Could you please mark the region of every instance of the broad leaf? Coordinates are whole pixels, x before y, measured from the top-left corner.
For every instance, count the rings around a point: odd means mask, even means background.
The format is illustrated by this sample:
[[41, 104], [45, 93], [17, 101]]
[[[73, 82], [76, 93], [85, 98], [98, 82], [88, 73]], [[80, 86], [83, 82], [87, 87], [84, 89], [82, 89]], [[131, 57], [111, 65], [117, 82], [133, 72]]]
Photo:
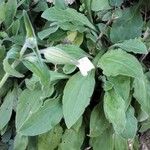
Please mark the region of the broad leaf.
[[83, 113], [85, 109], [89, 104], [91, 96], [92, 96], [95, 84], [94, 75], [94, 73], [93, 72], [89, 73], [89, 75], [85, 77], [83, 76], [78, 72], [70, 78], [66, 85], [64, 90], [63, 101], [63, 112], [65, 120], [65, 122], [68, 128], [70, 128], [80, 117]]
[[149, 128], [150, 130], [150, 118], [148, 118], [144, 123], [143, 121], [141, 128], [140, 127], [140, 132], [144, 132], [148, 130]]
[[122, 132], [125, 128], [126, 120], [125, 107], [125, 103], [121, 96], [117, 94], [113, 88], [112, 90], [105, 92], [104, 99], [104, 111], [106, 116], [110, 122], [111, 123], [113, 124], [114, 129], [117, 134]]
[[8, 92], [4, 99], [4, 101], [0, 108], [0, 130], [2, 130], [6, 125], [9, 121], [11, 117], [13, 107], [13, 103], [16, 97], [15, 88], [12, 92], [10, 91]]
[[[3, 64], [5, 72], [12, 76], [20, 78], [24, 77], [24, 75], [20, 73], [15, 69], [14, 68], [10, 63], [9, 65], [8, 59], [4, 59]], [[17, 62], [16, 63], [17, 65]]]
[[[6, 73], [8, 73], [8, 74], [19, 78], [24, 77], [24, 75], [18, 72], [15, 68], [18, 64], [19, 62], [18, 57], [19, 59], [19, 49], [20, 47], [15, 46], [11, 46], [13, 47], [8, 51], [6, 56], [4, 60], [3, 61], [3, 66], [5, 67], [3, 67]], [[12, 61], [12, 59], [14, 63], [14, 61], [16, 62], [12, 65], [9, 61]]]
[[114, 44], [113, 47], [119, 47], [124, 50], [128, 52], [132, 52], [136, 54], [147, 54], [148, 53], [146, 45], [139, 39], [129, 39], [131, 40], [127, 40], [121, 43]]
[[38, 150], [52, 150], [56, 149], [59, 144], [60, 144], [63, 132], [63, 130], [61, 126], [59, 125], [57, 125], [57, 126], [53, 128], [53, 129], [46, 133], [38, 136]]
[[58, 26], [51, 26], [53, 27], [49, 27], [49, 28], [39, 32], [38, 35], [38, 37], [42, 40], [46, 38], [51, 34], [57, 31], [58, 30]]
[[23, 60], [23, 64], [37, 76], [38, 76], [40, 80], [42, 85], [46, 87], [47, 85], [50, 81], [50, 74], [48, 68], [44, 63], [40, 63], [36, 57], [26, 57], [24, 61]]
[[5, 19], [6, 4], [4, 2], [1, 2], [0, 5], [0, 25]]
[[92, 145], [93, 150], [101, 150], [99, 149], [108, 150], [113, 150], [113, 133], [111, 128], [107, 129], [105, 132], [104, 131], [102, 135], [97, 137], [91, 138], [90, 143], [91, 147]]
[[150, 82], [144, 74], [143, 77], [139, 79], [135, 79], [134, 82], [133, 87], [134, 85], [134, 94], [133, 94], [136, 99], [141, 106], [142, 110], [148, 113], [149, 115], [150, 113], [150, 99], [149, 101], [150, 97], [150, 92], [149, 94], [150, 88]]
[[84, 130], [85, 130], [83, 126], [82, 126], [78, 132], [72, 129], [66, 129], [65, 133], [64, 133], [62, 138], [62, 142], [59, 146], [58, 150], [81, 150], [81, 147], [83, 143], [85, 135]]
[[128, 144], [127, 140], [116, 134], [114, 136], [114, 150], [128, 150]]
[[17, 10], [17, 0], [13, 0], [12, 2], [12, 0], [8, 0], [8, 1], [5, 6], [5, 16], [6, 20], [5, 18], [5, 24], [7, 28], [10, 26], [13, 21], [14, 18]]
[[103, 111], [104, 111], [101, 103], [96, 106], [95, 107], [92, 112], [91, 114], [90, 121], [90, 132], [89, 136], [91, 137], [95, 137], [99, 136], [105, 132], [108, 127], [109, 129], [110, 123], [106, 119]]
[[104, 54], [100, 59], [98, 63], [98, 67], [100, 67], [103, 71], [104, 74], [108, 76], [114, 76], [121, 75], [128, 76], [136, 78], [141, 78], [143, 74], [142, 66], [141, 65], [137, 59], [133, 56], [132, 55], [127, 53], [122, 50], [118, 49], [119, 50], [112, 50]]
[[46, 100], [46, 101], [42, 107], [37, 111], [32, 113], [33, 112], [30, 112], [31, 114], [27, 120], [24, 123], [19, 130], [19, 132], [23, 135], [29, 136], [33, 136], [44, 133], [50, 130], [56, 125], [59, 123], [63, 116], [62, 111], [61, 102], [60, 104], [60, 99], [59, 97], [56, 99], [50, 99]]
[[113, 6], [120, 6], [123, 2], [123, 0], [108, 0], [110, 1], [110, 5]]
[[14, 150], [25, 150], [27, 148], [28, 142], [28, 137], [26, 136], [22, 136], [22, 135], [18, 133], [15, 137], [14, 144]]
[[83, 26], [87, 26], [95, 30], [95, 28], [90, 22], [83, 14], [79, 13], [75, 10], [70, 8], [65, 9], [65, 10], [57, 8], [58, 7], [54, 7], [50, 8], [44, 11], [44, 14], [43, 12], [42, 17], [48, 20], [49, 21], [50, 21], [61, 23], [68, 22], [78, 25], [76, 24]]
[[27, 89], [25, 89], [21, 94], [18, 99], [18, 102], [16, 116], [16, 127], [17, 131], [20, 130], [20, 129], [28, 119], [34, 112], [38, 111], [38, 110], [42, 105], [42, 101], [41, 97], [43, 92], [41, 90], [37, 90], [31, 91]]
[[92, 0], [91, 5], [91, 9], [94, 11], [106, 10], [111, 9], [110, 4], [109, 6], [109, 1], [107, 0]]
[[88, 57], [89, 56], [90, 57], [87, 53], [78, 46], [70, 44], [66, 45], [65, 45], [59, 44], [61, 45], [56, 46], [61, 49], [73, 57], [77, 59], [83, 58], [84, 57]]
[[138, 127], [137, 129], [137, 120], [134, 115], [134, 108], [131, 106], [130, 106], [127, 111], [126, 113], [126, 117], [127, 119], [124, 131], [121, 133], [121, 136], [127, 139], [134, 139], [136, 135]]
[[108, 81], [110, 81], [114, 88], [117, 93], [124, 99], [126, 108], [127, 109], [130, 103], [130, 97], [129, 99], [130, 89], [130, 78], [125, 76], [117, 76], [115, 77], [108, 77]]
[[110, 33], [110, 37], [112, 42], [114, 43], [122, 41], [136, 38], [141, 36], [142, 32], [143, 21], [142, 16], [139, 10], [138, 11], [136, 7], [132, 8], [130, 8], [124, 9], [122, 14], [123, 14], [121, 18], [115, 19], [117, 20], [113, 22], [112, 27]]

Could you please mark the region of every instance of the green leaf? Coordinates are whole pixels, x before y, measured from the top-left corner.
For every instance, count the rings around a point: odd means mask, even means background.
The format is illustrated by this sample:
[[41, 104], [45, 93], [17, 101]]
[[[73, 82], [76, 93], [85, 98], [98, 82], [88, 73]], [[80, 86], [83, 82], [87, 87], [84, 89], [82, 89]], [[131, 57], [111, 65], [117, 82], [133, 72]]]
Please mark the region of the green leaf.
[[87, 10], [89, 20], [92, 22], [93, 22], [91, 8], [91, 4], [92, 0], [84, 0], [85, 9]]
[[105, 92], [104, 99], [104, 110], [106, 117], [110, 122], [111, 123], [113, 124], [114, 129], [117, 134], [122, 132], [125, 128], [126, 120], [125, 107], [125, 103], [121, 96], [117, 94], [113, 88], [112, 90]]
[[117, 93], [124, 99], [126, 108], [127, 109], [130, 104], [130, 100], [129, 96], [130, 92], [130, 78], [125, 76], [117, 76], [115, 77], [108, 77], [109, 82], [110, 81], [114, 88]]
[[110, 2], [111, 7], [112, 6], [116, 6], [119, 7], [123, 2], [123, 0], [109, 0]]
[[43, 11], [48, 8], [48, 5], [46, 1], [38, 1], [37, 5], [36, 6], [33, 10], [35, 12], [39, 12]]
[[18, 19], [15, 21], [14, 21], [10, 27], [10, 29], [13, 35], [17, 35], [20, 27], [20, 20]]
[[56, 98], [58, 99], [50, 99], [46, 100], [46, 101], [42, 107], [37, 111], [32, 113], [31, 111], [30, 113], [31, 115], [29, 117], [24, 123], [19, 130], [19, 132], [23, 135], [29, 136], [33, 136], [44, 133], [50, 130], [56, 125], [59, 123], [63, 116], [62, 111], [62, 109], [60, 101], [60, 97]]
[[65, 74], [69, 74], [73, 73], [76, 69], [77, 67], [74, 65], [66, 65], [68, 64], [64, 65], [63, 70], [63, 71]]
[[34, 112], [38, 111], [38, 110], [42, 105], [42, 97], [41, 99], [43, 92], [41, 90], [37, 90], [31, 91], [27, 89], [25, 89], [21, 94], [18, 99], [18, 102], [16, 114], [16, 128], [18, 132], [20, 129], [28, 119]]
[[4, 59], [3, 62], [4, 69], [7, 74], [8, 72], [8, 74], [13, 76], [16, 77], [20, 78], [24, 77], [24, 75], [15, 70], [14, 67], [13, 67], [9, 64], [8, 59]]
[[28, 142], [28, 137], [26, 136], [22, 136], [21, 134], [17, 133], [16, 137], [15, 135], [14, 146], [14, 150], [25, 150], [27, 148]]
[[139, 10], [138, 11], [136, 7], [132, 7], [134, 8], [128, 8], [123, 10], [122, 15], [123, 13], [122, 17], [121, 17], [117, 19], [113, 22], [112, 27], [110, 33], [110, 37], [112, 42], [115, 43], [122, 41], [136, 38], [141, 36], [142, 32], [143, 21], [142, 16]]
[[40, 80], [42, 85], [46, 87], [50, 81], [50, 75], [48, 67], [47, 68], [46, 64], [42, 63], [42, 64], [38, 61], [36, 57], [31, 57], [29, 56], [28, 58], [27, 56], [23, 62], [24, 65], [37, 76], [38, 76]]
[[[21, 47], [13, 46], [7, 53], [7, 55], [3, 61], [3, 67], [6, 73], [8, 73], [10, 75], [20, 78], [24, 77], [24, 75], [20, 73], [15, 69], [14, 69], [19, 62], [20, 61], [17, 62], [17, 60], [19, 56], [19, 48]], [[8, 62], [13, 60], [15, 60], [16, 62], [13, 66]]]
[[109, 6], [109, 1], [107, 0], [92, 0], [91, 5], [91, 9], [94, 11], [106, 10], [111, 9], [110, 4]]
[[91, 137], [95, 137], [99, 136], [104, 133], [106, 129], [109, 128], [110, 124], [106, 118], [105, 117], [103, 108], [101, 103], [96, 106], [94, 108], [91, 114], [90, 121], [90, 132], [89, 136]]
[[6, 51], [5, 47], [1, 45], [0, 46], [0, 62], [4, 59]]
[[90, 145], [92, 146], [93, 150], [101, 150], [99, 149], [108, 150], [113, 150], [113, 136], [112, 129], [110, 128], [108, 129], [104, 132], [103, 133], [101, 136], [95, 137], [90, 139]]
[[132, 52], [136, 54], [148, 54], [147, 48], [145, 44], [139, 39], [129, 39], [131, 40], [127, 40], [121, 43], [114, 44], [112, 47], [119, 47], [124, 50], [128, 52]]
[[1, 2], [0, 5], [0, 25], [5, 19], [6, 4], [4, 2]]
[[[64, 90], [63, 101], [63, 111], [65, 122], [68, 128], [70, 128], [80, 117], [83, 113], [85, 109], [89, 104], [91, 96], [92, 96], [95, 84], [94, 73], [92, 72], [88, 74], [89, 75], [85, 77], [83, 76], [78, 72], [70, 78], [66, 85]], [[82, 98], [82, 102], [81, 100]]]
[[72, 129], [66, 129], [65, 133], [63, 135], [61, 144], [59, 146], [58, 150], [81, 150], [81, 147], [83, 143], [85, 135], [85, 131], [83, 130], [85, 130], [83, 126], [82, 126], [78, 132]]
[[128, 145], [127, 140], [126, 140], [120, 136], [116, 134], [114, 136], [114, 149], [117, 150], [128, 150]]
[[140, 129], [140, 132], [144, 132], [148, 130], [149, 128], [150, 130], [150, 118], [148, 119], [144, 122], [142, 122], [142, 125]]
[[23, 11], [24, 25], [25, 23], [26, 33], [26, 37], [29, 38], [34, 37], [35, 39], [35, 35], [34, 30], [28, 15], [26, 11]]
[[66, 9], [66, 5], [65, 0], [55, 0], [55, 6], [62, 9]]
[[56, 7], [52, 7], [44, 11], [44, 14], [43, 12], [42, 17], [48, 20], [49, 21], [51, 21], [61, 23], [69, 22], [73, 24], [77, 24], [81, 26], [86, 26], [95, 30], [95, 28], [85, 16], [85, 15], [82, 14], [71, 8], [68, 8], [64, 10], [62, 9], [60, 9]]
[[50, 71], [51, 78], [51, 82], [53, 82], [59, 80], [65, 79], [69, 78], [69, 76], [55, 71]]
[[16, 16], [17, 6], [17, 0], [13, 0], [12, 2], [12, 0], [8, 0], [8, 2], [6, 4], [5, 9], [6, 7], [5, 12], [5, 16], [6, 20], [5, 18], [5, 24], [7, 28], [10, 26], [13, 21], [15, 14]]
[[134, 108], [131, 106], [130, 106], [127, 111], [126, 114], [127, 121], [126, 122], [125, 128], [123, 132], [121, 134], [122, 137], [128, 139], [134, 139], [136, 135], [138, 127], [137, 129], [137, 122], [138, 124], [137, 120], [134, 115]]
[[125, 52], [119, 49], [117, 50], [112, 50], [104, 54], [100, 59], [98, 63], [98, 67], [100, 67], [103, 71], [104, 74], [108, 76], [114, 76], [121, 75], [128, 76], [136, 78], [141, 78], [141, 77], [143, 74], [142, 66], [141, 65], [137, 59], [133, 56], [132, 55]]
[[61, 126], [59, 125], [57, 125], [57, 126], [53, 128], [53, 129], [46, 133], [38, 136], [38, 150], [52, 150], [56, 149], [59, 144], [60, 144], [63, 132], [63, 130]]
[[84, 57], [91, 57], [91, 56], [87, 54], [84, 50], [82, 50], [79, 46], [71, 44], [64, 45], [60, 44], [60, 45], [55, 46], [61, 49], [67, 53], [71, 56], [77, 59], [80, 59]]
[[42, 40], [46, 38], [51, 34], [57, 31], [59, 27], [57, 26], [53, 26], [49, 27], [49, 28], [39, 32], [38, 35], [38, 37]]
[[134, 93], [133, 95], [141, 106], [142, 110], [149, 114], [150, 114], [150, 100], [149, 102], [150, 96], [150, 92], [149, 94], [150, 88], [150, 82], [144, 74], [143, 77], [139, 79], [135, 79], [134, 82], [133, 86], [134, 88]]
[[69, 31], [67, 30], [72, 31], [79, 31], [81, 33], [86, 31], [86, 30], [85, 26], [81, 25], [80, 23], [74, 22], [59, 22], [61, 23], [57, 23], [61, 29], [65, 30]]
[[4, 101], [0, 108], [0, 131], [4, 128], [9, 121], [11, 117], [13, 106], [13, 102], [16, 97], [15, 88], [12, 92], [10, 91], [8, 92], [4, 99]]

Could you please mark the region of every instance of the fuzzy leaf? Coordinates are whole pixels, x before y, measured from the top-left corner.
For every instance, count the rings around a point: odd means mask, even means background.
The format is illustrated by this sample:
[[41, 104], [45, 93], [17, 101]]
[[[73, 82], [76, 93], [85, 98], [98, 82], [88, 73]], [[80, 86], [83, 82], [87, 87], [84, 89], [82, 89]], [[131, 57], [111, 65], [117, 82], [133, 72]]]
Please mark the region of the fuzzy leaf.
[[126, 120], [126, 125], [124, 130], [121, 134], [121, 136], [127, 139], [134, 139], [136, 135], [137, 129], [138, 129], [137, 126], [137, 120], [134, 115], [134, 108], [131, 106], [130, 106], [127, 111], [126, 114], [127, 122]]
[[134, 96], [141, 106], [142, 110], [149, 114], [150, 114], [150, 99], [149, 101], [150, 97], [150, 92], [149, 94], [150, 88], [150, 82], [144, 74], [143, 77], [144, 78], [136, 79], [134, 81], [134, 85], [133, 83], [134, 89], [134, 94], [133, 94]]
[[105, 132], [105, 131], [110, 125], [110, 124], [107, 119], [106, 120], [103, 110], [104, 112], [102, 105], [103, 104], [98, 104], [93, 110], [91, 114], [90, 121], [90, 135], [88, 136], [92, 137], [96, 137], [99, 136]]
[[110, 33], [110, 37], [112, 42], [114, 43], [122, 41], [136, 38], [141, 36], [142, 32], [143, 21], [142, 16], [139, 10], [138, 11], [136, 7], [132, 8], [130, 8], [124, 9], [122, 14], [123, 14], [121, 18], [115, 19], [117, 20], [113, 22], [112, 27]]
[[90, 143], [91, 147], [92, 145], [93, 150], [100, 150], [102, 148], [104, 150], [113, 150], [113, 136], [112, 129], [108, 128], [110, 129], [108, 129], [104, 132], [103, 133], [102, 135], [97, 137], [91, 138]]
[[112, 50], [104, 54], [100, 59], [98, 63], [98, 67], [100, 67], [103, 71], [104, 74], [108, 76], [113, 76], [122, 75], [137, 78], [141, 78], [143, 74], [142, 66], [141, 65], [137, 59], [133, 56], [132, 55], [127, 53], [122, 50], [118, 49], [119, 50]]
[[11, 93], [10, 90], [5, 97], [4, 100], [4, 101], [0, 108], [0, 131], [4, 128], [9, 121], [11, 117], [13, 106], [13, 102], [16, 97], [16, 94], [14, 89]]
[[72, 129], [66, 129], [65, 133], [64, 133], [62, 138], [62, 142], [59, 146], [58, 150], [81, 150], [81, 147], [83, 143], [85, 135], [84, 131], [84, 127], [81, 127], [78, 132]]
[[63, 116], [62, 111], [61, 103], [60, 102], [60, 98], [56, 98], [58, 99], [48, 99], [40, 109], [39, 107], [39, 110], [35, 112], [34, 110], [33, 114], [31, 111], [31, 114], [27, 120], [24, 123], [19, 130], [19, 132], [23, 135], [29, 136], [33, 136], [44, 133], [50, 130], [56, 125], [59, 123]]
[[132, 52], [136, 54], [148, 54], [147, 48], [145, 44], [139, 39], [129, 39], [131, 40], [127, 40], [121, 43], [114, 44], [113, 47], [119, 47], [124, 50], [128, 52]]
[[46, 133], [38, 136], [38, 150], [52, 150], [56, 149], [59, 144], [60, 144], [63, 132], [63, 130], [61, 126], [59, 125], [57, 125], [57, 126], [53, 128], [53, 129]]
[[77, 73], [70, 78], [66, 85], [64, 90], [63, 101], [63, 112], [65, 120], [65, 122], [68, 128], [70, 128], [80, 117], [83, 113], [85, 109], [89, 104], [91, 96], [92, 96], [95, 84], [94, 75], [94, 73], [92, 72], [88, 74], [89, 75], [85, 77], [83, 76], [79, 73]]
[[109, 1], [107, 0], [92, 0], [91, 5], [91, 9], [94, 11], [106, 10], [111, 9], [110, 4], [109, 6]]
[[64, 10], [62, 9], [60, 9], [56, 7], [52, 7], [44, 11], [44, 14], [43, 12], [42, 17], [48, 20], [49, 21], [57, 22], [59, 23], [70, 22], [74, 24], [78, 24], [82, 26], [87, 26], [93, 29], [95, 29], [95, 28], [90, 22], [83, 14], [79, 13], [75, 10], [71, 8], [68, 8]]
[[125, 103], [121, 96], [116, 93], [114, 89], [111, 90], [105, 93], [104, 98], [104, 110], [106, 117], [110, 122], [111, 123], [113, 124], [114, 129], [116, 133], [122, 133], [122, 132], [125, 128], [126, 120], [125, 107]]

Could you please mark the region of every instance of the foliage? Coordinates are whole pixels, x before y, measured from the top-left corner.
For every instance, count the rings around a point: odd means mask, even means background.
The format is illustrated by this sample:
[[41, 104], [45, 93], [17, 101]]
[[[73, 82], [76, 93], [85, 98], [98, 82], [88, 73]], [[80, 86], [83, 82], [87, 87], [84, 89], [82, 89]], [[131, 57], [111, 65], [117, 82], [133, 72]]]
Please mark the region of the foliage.
[[82, 149], [105, 150], [118, 150], [137, 149], [138, 145], [137, 139], [139, 132], [143, 132], [150, 128], [150, 76], [149, 65], [150, 29], [149, 15], [148, 11], [150, 8], [144, 0], [134, 0], [130, 1], [124, 0], [81, 0], [76, 2], [63, 0], [55, 0], [55, 2], [43, 0], [37, 0], [33, 1], [29, 0], [0, 0], [0, 105], [0, 132], [1, 136], [0, 149], [29, 150], [35, 149], [42, 150], [78, 150]]

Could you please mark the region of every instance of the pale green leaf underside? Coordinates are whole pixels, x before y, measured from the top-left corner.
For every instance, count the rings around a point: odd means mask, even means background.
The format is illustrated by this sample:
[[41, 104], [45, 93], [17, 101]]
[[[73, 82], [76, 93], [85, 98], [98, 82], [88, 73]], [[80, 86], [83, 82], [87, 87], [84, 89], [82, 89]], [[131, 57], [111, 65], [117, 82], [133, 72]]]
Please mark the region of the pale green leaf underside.
[[147, 48], [145, 44], [139, 39], [129, 39], [131, 40], [127, 40], [121, 43], [114, 44], [113, 47], [119, 47], [124, 50], [128, 52], [132, 52], [136, 54], [148, 54]]

